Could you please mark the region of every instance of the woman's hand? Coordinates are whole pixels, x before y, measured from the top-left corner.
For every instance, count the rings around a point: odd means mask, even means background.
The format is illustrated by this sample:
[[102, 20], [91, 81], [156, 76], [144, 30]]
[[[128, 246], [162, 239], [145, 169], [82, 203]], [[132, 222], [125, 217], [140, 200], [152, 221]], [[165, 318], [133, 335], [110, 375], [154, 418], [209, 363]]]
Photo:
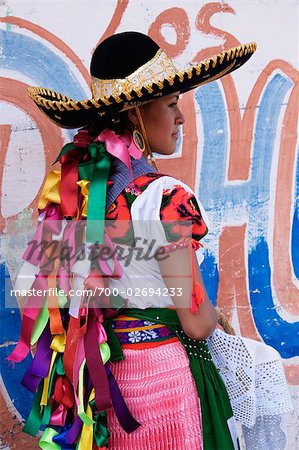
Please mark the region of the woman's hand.
[[[190, 309], [191, 305], [193, 283], [192, 276], [192, 249], [180, 249], [168, 254], [164, 261], [159, 261], [160, 270], [165, 284], [169, 291], [176, 293], [172, 298], [184, 332], [192, 339], [201, 340], [207, 338], [213, 332], [217, 325], [217, 313], [207, 296], [204, 289], [204, 300], [198, 310], [197, 314], [192, 313]], [[203, 288], [203, 283], [196, 257], [195, 259], [197, 280]], [[183, 295], [178, 295], [180, 293]]]

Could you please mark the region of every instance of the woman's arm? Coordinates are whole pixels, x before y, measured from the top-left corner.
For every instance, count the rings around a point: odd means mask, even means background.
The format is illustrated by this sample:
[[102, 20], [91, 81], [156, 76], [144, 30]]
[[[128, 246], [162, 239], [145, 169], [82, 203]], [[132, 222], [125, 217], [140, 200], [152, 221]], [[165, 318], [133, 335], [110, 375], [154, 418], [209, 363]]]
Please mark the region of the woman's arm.
[[[171, 293], [171, 289], [174, 294], [172, 298], [183, 329], [190, 338], [198, 340], [204, 339], [210, 335], [216, 327], [217, 323], [217, 314], [204, 289], [204, 300], [202, 304], [198, 309], [198, 313], [194, 314], [190, 311], [192, 292], [192, 263], [191, 252], [194, 250], [184, 249], [180, 249], [168, 254], [164, 261], [159, 261], [160, 269], [166, 286]], [[203, 288], [203, 282], [201, 276], [199, 266], [195, 257], [197, 280]]]

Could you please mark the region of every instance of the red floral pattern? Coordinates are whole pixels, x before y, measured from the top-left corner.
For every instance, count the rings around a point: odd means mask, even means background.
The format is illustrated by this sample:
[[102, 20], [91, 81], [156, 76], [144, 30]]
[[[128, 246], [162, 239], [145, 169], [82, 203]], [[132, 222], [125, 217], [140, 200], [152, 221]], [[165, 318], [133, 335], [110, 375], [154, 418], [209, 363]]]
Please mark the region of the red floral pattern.
[[[192, 245], [196, 249], [200, 246], [199, 242], [201, 238], [207, 234], [208, 230], [206, 225], [203, 219], [197, 202], [195, 196], [187, 191], [181, 185], [176, 185], [163, 191], [162, 202], [160, 212], [160, 218], [163, 224], [167, 240], [171, 243], [176, 243], [180, 242], [188, 237], [192, 238]], [[129, 239], [132, 235], [132, 230], [129, 224], [131, 217], [131, 206], [134, 201], [151, 183], [162, 175], [154, 172], [149, 174], [143, 175], [136, 179], [121, 193], [110, 207], [106, 215], [106, 219], [114, 222], [109, 229], [109, 233], [112, 238], [123, 242], [124, 238]], [[130, 243], [130, 240], [125, 241]]]
[[201, 212], [196, 199], [193, 194], [185, 190], [185, 188], [179, 185], [175, 185], [168, 189], [164, 190], [163, 192], [160, 216], [168, 242], [180, 242], [184, 238], [188, 237], [192, 238], [193, 247], [196, 246], [195, 250], [200, 246], [199, 241], [207, 234], [208, 229], [202, 217]]

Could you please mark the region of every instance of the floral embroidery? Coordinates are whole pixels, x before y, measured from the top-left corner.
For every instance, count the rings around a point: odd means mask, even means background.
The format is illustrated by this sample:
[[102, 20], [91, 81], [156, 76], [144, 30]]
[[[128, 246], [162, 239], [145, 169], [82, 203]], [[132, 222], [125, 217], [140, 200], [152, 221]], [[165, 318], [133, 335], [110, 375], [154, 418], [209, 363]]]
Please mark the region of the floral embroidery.
[[163, 191], [162, 202], [160, 212], [160, 218], [164, 227], [166, 237], [169, 242], [176, 242], [188, 236], [194, 240], [199, 241], [208, 231], [207, 227], [204, 221], [203, 221], [199, 206], [194, 195], [186, 190], [180, 185], [175, 185], [170, 188]]
[[142, 338], [141, 332], [139, 331], [133, 331], [128, 333], [128, 341], [132, 343], [140, 342]]
[[[170, 339], [176, 335], [170, 330], [170, 329], [163, 325], [159, 325], [159, 328], [155, 323], [141, 319], [137, 320], [118, 320], [116, 319], [112, 321], [112, 326], [121, 344], [133, 344], [143, 342], [148, 342], [148, 343], [161, 341], [160, 342]], [[156, 327], [152, 329], [148, 329], [144, 330], [142, 328], [151, 326]]]
[[142, 341], [148, 340], [150, 339], [154, 339], [158, 337], [158, 334], [153, 330], [144, 330], [144, 332], [143, 330], [141, 334], [142, 336]]
[[[160, 216], [164, 229], [166, 237], [169, 243], [177, 243], [186, 238], [192, 238], [192, 246], [196, 251], [200, 245], [199, 241], [208, 231], [207, 227], [203, 219], [197, 202], [195, 196], [180, 185], [175, 185], [169, 188], [164, 189], [160, 211]], [[155, 172], [140, 176], [136, 179], [121, 193], [110, 207], [106, 215], [106, 219], [113, 221], [109, 227], [109, 236], [116, 242], [132, 245], [134, 241], [133, 229], [130, 225], [131, 215], [131, 207], [136, 198], [155, 180], [163, 175]]]

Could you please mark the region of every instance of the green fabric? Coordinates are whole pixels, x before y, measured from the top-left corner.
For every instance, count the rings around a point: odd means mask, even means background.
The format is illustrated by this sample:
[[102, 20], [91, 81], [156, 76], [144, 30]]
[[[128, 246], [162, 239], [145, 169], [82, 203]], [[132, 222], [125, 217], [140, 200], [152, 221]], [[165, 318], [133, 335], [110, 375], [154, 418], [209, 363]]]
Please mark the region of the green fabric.
[[[101, 142], [94, 142], [89, 144], [86, 149], [82, 149], [82, 156], [86, 151], [89, 157], [88, 161], [78, 163], [78, 174], [79, 180], [85, 180], [90, 181], [88, 196], [87, 214], [86, 235], [86, 242], [103, 244], [106, 206], [107, 183], [111, 162], [111, 158], [109, 154], [106, 150], [105, 145]], [[65, 145], [56, 159], [53, 164], [60, 160], [60, 158], [68, 152], [77, 148], [74, 144], [70, 143]]]
[[[204, 450], [233, 450], [234, 446], [227, 422], [233, 415], [228, 395], [224, 384], [211, 358], [206, 341], [197, 341], [189, 338], [183, 331], [179, 320], [176, 311], [167, 309], [158, 308], [144, 309], [132, 309], [122, 310], [122, 314], [148, 321], [165, 325], [176, 334], [184, 347], [189, 358], [190, 368], [195, 381], [198, 394], [201, 404], [201, 408], [203, 428], [203, 440]], [[120, 343], [111, 326], [111, 321], [106, 321], [106, 328], [108, 341], [111, 351], [111, 361], [114, 362], [124, 358]]]
[[24, 427], [22, 431], [32, 436], [36, 436], [39, 430], [42, 420], [42, 414], [40, 404], [43, 388], [43, 381], [42, 381], [39, 386], [36, 393], [31, 411]]
[[108, 442], [110, 435], [107, 424], [107, 419], [106, 412], [102, 411], [98, 413], [96, 413], [96, 409], [95, 400], [90, 401], [90, 405], [92, 409], [93, 414], [93, 418], [95, 422], [93, 426], [94, 439], [98, 447], [104, 447], [108, 445]]
[[87, 217], [86, 240], [88, 242], [103, 244], [104, 231], [106, 208], [106, 204], [107, 184], [111, 161], [110, 156], [106, 150], [105, 145], [100, 142], [95, 142], [87, 146], [87, 150], [89, 154], [89, 161], [78, 164], [78, 169], [79, 179], [89, 180], [90, 182], [88, 196]]
[[61, 157], [67, 153], [69, 151], [73, 149], [77, 149], [79, 147], [76, 147], [73, 143], [69, 143], [65, 145], [64, 146], [61, 150], [59, 154], [55, 160], [51, 165], [53, 165], [59, 161]]

